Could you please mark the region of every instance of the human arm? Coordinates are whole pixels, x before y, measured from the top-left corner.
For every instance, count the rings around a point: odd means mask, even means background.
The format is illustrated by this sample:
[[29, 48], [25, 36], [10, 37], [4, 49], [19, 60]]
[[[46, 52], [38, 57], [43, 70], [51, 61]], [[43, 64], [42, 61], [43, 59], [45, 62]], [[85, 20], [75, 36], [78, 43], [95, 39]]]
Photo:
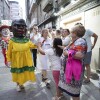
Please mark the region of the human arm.
[[[74, 56], [72, 56], [76, 59], [83, 59], [87, 50], [87, 45], [85, 40], [81, 38], [77, 40], [75, 41], [77, 42], [74, 42], [73, 46], [70, 46], [69, 50], [75, 50]], [[69, 52], [67, 50], [67, 56]]]
[[79, 51], [77, 52], [76, 53], [74, 56], [75, 59], [83, 59], [85, 55], [81, 52]]
[[64, 46], [68, 46], [69, 45], [71, 41], [71, 37], [67, 36], [63, 41], [62, 39], [63, 45]]
[[64, 49], [66, 47], [64, 46], [58, 45], [59, 48]]
[[[81, 52], [79, 51], [75, 53], [74, 58], [76, 59], [80, 59], [84, 58], [84, 54]], [[66, 50], [64, 51], [63, 52], [64, 56], [68, 56], [68, 51]]]
[[94, 33], [92, 36], [93, 38], [94, 36], [94, 41], [92, 46], [92, 50], [94, 48], [98, 38], [98, 35]]
[[29, 42], [29, 47], [32, 49], [37, 49], [37, 44], [35, 44], [30, 41]]
[[33, 41], [34, 39], [34, 34], [32, 32], [30, 35], [30, 40]]
[[42, 49], [40, 41], [38, 44], [38, 51], [43, 55], [45, 55], [45, 53]]
[[6, 54], [7, 61], [10, 66], [11, 64], [12, 54], [13, 44], [11, 40], [10, 40], [8, 44], [8, 48]]

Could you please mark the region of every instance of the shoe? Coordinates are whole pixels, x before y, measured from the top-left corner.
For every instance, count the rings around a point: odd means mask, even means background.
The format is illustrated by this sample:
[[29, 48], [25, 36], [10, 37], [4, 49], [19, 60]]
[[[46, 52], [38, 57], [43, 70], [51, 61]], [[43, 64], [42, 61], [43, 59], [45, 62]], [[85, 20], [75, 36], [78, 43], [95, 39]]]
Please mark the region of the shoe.
[[20, 87], [21, 90], [25, 90], [25, 88], [22, 84]]
[[89, 84], [90, 82], [90, 80], [84, 80], [83, 82], [84, 86], [85, 84]]
[[19, 92], [21, 92], [21, 87], [18, 85], [17, 84], [16, 90]]
[[47, 78], [42, 78], [42, 82], [44, 82], [49, 79]]

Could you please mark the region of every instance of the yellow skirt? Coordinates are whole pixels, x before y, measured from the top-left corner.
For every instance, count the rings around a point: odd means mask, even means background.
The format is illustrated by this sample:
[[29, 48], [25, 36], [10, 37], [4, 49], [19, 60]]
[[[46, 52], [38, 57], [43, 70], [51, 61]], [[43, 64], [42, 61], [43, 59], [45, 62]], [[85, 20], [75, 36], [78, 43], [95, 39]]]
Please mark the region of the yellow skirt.
[[36, 81], [36, 77], [34, 73], [35, 72], [24, 71], [26, 72], [20, 73], [12, 73], [12, 81], [20, 84], [21, 85], [23, 85], [25, 82], [30, 81], [35, 82]]

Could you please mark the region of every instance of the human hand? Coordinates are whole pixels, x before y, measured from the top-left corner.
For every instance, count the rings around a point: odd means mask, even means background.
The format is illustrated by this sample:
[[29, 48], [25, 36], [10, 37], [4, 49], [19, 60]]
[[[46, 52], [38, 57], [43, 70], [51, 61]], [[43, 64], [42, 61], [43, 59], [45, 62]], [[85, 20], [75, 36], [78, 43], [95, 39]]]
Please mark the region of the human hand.
[[40, 47], [41, 47], [41, 43], [37, 43], [37, 46]]
[[7, 62], [7, 64], [10, 68], [11, 65], [11, 62]]
[[66, 47], [59, 45], [58, 46], [59, 48], [64, 49]]
[[73, 57], [77, 59], [82, 59], [84, 56], [84, 54], [81, 54], [83, 53], [79, 51], [80, 52], [76, 52], [75, 56]]
[[94, 49], [95, 45], [92, 45], [92, 49]]
[[63, 55], [66, 56], [68, 55], [67, 49], [66, 51], [63, 51]]

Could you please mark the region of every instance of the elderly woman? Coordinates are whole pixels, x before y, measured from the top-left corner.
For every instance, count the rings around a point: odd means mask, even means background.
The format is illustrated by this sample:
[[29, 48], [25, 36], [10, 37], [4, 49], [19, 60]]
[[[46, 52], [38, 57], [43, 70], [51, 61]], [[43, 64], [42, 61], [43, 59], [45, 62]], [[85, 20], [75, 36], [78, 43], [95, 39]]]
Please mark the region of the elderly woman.
[[[60, 90], [61, 90], [66, 93], [70, 95], [71, 97], [72, 95], [73, 100], [80, 100], [80, 92], [82, 84], [84, 73], [84, 69], [85, 67], [83, 62], [84, 56], [87, 50], [87, 46], [86, 41], [81, 37], [83, 37], [85, 33], [85, 29], [84, 26], [80, 25], [77, 25], [73, 27], [71, 31], [72, 43], [66, 48], [64, 50], [62, 58], [62, 68], [60, 77], [59, 86]], [[65, 70], [63, 69], [67, 69], [70, 70], [66, 67], [69, 67], [67, 66], [68, 60], [67, 62], [68, 56], [68, 51], [72, 49], [76, 49], [74, 48], [78, 48], [77, 51], [73, 56], [73, 58], [79, 60], [81, 62], [82, 66], [81, 65], [82, 69], [81, 74], [79, 75], [81, 75], [79, 80], [75, 80], [75, 79], [74, 75], [73, 75], [70, 83], [67, 83], [65, 75]], [[67, 57], [66, 61], [66, 65], [63, 63], [65, 62], [63, 62], [66, 57]], [[75, 68], [77, 68], [77, 67], [75, 64], [74, 66], [70, 66]]]
[[[46, 55], [40, 54], [40, 61], [42, 69], [42, 81], [46, 83], [47, 88], [50, 88], [50, 85], [48, 81], [47, 74], [47, 70], [49, 69], [48, 62], [48, 57]], [[39, 41], [39, 43], [44, 51], [50, 49], [52, 44], [51, 40], [48, 35], [49, 34], [48, 29], [43, 29], [42, 32], [42, 36]]]

